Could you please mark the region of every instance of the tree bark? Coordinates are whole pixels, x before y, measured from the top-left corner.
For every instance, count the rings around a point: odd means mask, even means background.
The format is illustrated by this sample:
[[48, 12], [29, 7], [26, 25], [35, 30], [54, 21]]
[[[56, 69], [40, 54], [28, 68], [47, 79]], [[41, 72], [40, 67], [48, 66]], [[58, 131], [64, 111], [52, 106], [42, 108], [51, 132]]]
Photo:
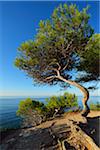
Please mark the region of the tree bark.
[[77, 83], [76, 82], [71, 80], [67, 80], [60, 75], [58, 76], [57, 77], [57, 78], [65, 82], [70, 84], [71, 85], [75, 86], [80, 89], [80, 90], [83, 94], [83, 96], [84, 96], [82, 100], [83, 106], [82, 116], [86, 117], [90, 111], [89, 106], [88, 108], [87, 102], [89, 98], [89, 93], [87, 89], [81, 85]]

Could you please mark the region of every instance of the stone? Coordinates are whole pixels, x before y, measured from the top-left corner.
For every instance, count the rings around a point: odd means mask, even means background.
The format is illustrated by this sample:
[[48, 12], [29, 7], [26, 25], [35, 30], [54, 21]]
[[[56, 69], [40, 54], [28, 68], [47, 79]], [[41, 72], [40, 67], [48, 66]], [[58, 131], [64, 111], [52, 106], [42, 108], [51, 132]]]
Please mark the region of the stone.
[[12, 138], [8, 140], [7, 143], [12, 142], [16, 141], [15, 140], [15, 138]]
[[23, 136], [22, 132], [21, 134], [20, 132], [19, 136]]
[[29, 132], [26, 133], [25, 134], [24, 132], [23, 137], [27, 137], [31, 135], [30, 134]]

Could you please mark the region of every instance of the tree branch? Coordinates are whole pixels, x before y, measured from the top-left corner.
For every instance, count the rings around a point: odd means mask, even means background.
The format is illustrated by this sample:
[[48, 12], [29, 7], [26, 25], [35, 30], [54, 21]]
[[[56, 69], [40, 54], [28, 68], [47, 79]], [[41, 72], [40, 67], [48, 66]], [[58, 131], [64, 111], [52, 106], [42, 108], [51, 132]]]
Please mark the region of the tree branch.
[[48, 76], [48, 77], [43, 80], [45, 81], [58, 77], [55, 75], [51, 76]]
[[48, 76], [48, 77], [43, 80], [46, 81], [52, 79], [57, 78], [61, 75], [60, 74], [59, 70], [55, 69], [54, 69], [57, 73], [57, 75]]
[[74, 40], [75, 39], [72, 39], [67, 46], [66, 50], [68, 50]]
[[66, 69], [69, 63], [69, 58], [67, 64], [63, 67], [62, 71]]
[[59, 63], [55, 63], [58, 65], [58, 70], [61, 70], [61, 67]]
[[[59, 68], [56, 70], [61, 70], [61, 67], [59, 63], [57, 62], [51, 62], [49, 65], [55, 64], [54, 65], [56, 64], [58, 67]], [[54, 69], [56, 69], [55, 67]]]

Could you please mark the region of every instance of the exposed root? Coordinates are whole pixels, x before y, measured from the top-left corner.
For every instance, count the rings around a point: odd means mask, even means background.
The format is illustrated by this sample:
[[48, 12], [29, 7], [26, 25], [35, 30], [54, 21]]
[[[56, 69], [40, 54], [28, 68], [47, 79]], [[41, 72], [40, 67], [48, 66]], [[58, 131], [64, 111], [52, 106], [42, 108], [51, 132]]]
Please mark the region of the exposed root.
[[[94, 143], [93, 139], [86, 134], [86, 133], [82, 131], [80, 127], [77, 125], [73, 124], [73, 121], [69, 121], [67, 124], [67, 126], [63, 127], [65, 126], [60, 127], [62, 126], [59, 127], [53, 126], [49, 129], [51, 135], [56, 139], [57, 139], [58, 144], [59, 146], [59, 150], [99, 150], [98, 146]], [[66, 131], [65, 129], [66, 127]]]

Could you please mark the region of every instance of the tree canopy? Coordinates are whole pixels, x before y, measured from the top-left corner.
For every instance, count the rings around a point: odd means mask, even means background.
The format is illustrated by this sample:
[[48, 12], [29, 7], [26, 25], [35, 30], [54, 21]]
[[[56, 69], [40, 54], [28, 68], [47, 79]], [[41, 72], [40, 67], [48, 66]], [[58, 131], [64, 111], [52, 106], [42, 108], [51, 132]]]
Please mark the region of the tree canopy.
[[[76, 69], [78, 64], [81, 62], [78, 53], [84, 51], [87, 44], [91, 37], [93, 33], [93, 29], [91, 27], [88, 22], [89, 18], [89, 14], [87, 13], [88, 7], [83, 9], [82, 11], [79, 11], [76, 5], [71, 4], [73, 5], [68, 6], [67, 4], [63, 4], [65, 5], [61, 5], [55, 9], [50, 19], [48, 20], [43, 21], [41, 20], [39, 24], [38, 32], [34, 40], [30, 40], [22, 43], [20, 47], [18, 48], [19, 52], [19, 57], [16, 58], [16, 63], [15, 61], [16, 66], [25, 71], [29, 76], [33, 78], [35, 82], [40, 83], [47, 83], [54, 84], [58, 83], [59, 80], [55, 78], [49, 79], [50, 80], [45, 80], [47, 77], [56, 75], [56, 69], [59, 69], [62, 76], [67, 79], [71, 79], [72, 77], [70, 71]], [[86, 68], [85, 71], [87, 71]]]
[[[86, 46], [84, 51], [82, 53], [81, 51], [80, 58], [81, 60], [79, 65], [78, 66], [78, 71], [81, 71], [82, 73], [80, 77], [80, 78], [77, 79], [77, 81], [84, 82], [94, 81], [98, 81], [99, 77], [99, 65], [100, 61], [99, 57], [100, 41], [100, 34], [94, 34], [90, 39], [88, 42], [88, 44]], [[83, 73], [84, 71], [84, 75]]]

